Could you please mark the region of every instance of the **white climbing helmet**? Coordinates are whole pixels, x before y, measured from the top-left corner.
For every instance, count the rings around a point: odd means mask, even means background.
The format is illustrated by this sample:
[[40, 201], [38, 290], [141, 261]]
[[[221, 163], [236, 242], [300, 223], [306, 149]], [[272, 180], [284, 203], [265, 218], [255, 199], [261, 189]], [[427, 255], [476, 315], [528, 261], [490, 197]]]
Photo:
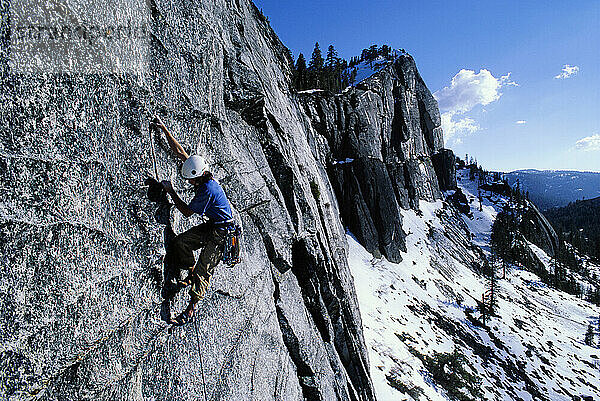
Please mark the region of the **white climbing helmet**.
[[203, 175], [208, 169], [208, 165], [204, 159], [200, 156], [195, 155], [188, 158], [184, 163], [181, 170], [181, 174], [183, 178], [187, 179], [191, 179], [199, 177]]

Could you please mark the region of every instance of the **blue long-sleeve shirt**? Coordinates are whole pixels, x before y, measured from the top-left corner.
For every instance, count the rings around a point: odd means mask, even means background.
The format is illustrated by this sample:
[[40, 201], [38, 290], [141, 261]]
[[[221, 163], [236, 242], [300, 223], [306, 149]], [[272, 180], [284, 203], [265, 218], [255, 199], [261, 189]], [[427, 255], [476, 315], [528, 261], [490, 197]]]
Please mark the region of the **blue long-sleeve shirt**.
[[230, 205], [224, 191], [218, 182], [211, 178], [208, 182], [199, 185], [196, 189], [195, 196], [189, 205], [189, 208], [194, 212], [200, 215], [204, 215], [213, 223], [220, 223], [232, 220], [232, 213]]

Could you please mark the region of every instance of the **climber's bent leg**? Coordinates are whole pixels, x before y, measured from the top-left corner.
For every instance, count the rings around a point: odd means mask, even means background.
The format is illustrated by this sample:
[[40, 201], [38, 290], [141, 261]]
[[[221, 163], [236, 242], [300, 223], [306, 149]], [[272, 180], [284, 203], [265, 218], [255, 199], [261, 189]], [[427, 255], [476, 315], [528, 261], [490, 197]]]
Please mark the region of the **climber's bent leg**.
[[180, 288], [178, 281], [180, 277], [181, 270], [190, 270], [195, 262], [193, 251], [199, 249], [207, 244], [211, 231], [211, 227], [207, 224], [201, 224], [190, 229], [183, 233], [176, 236], [167, 247], [164, 263], [164, 282], [161, 294], [164, 300], [170, 300], [176, 295]]
[[202, 250], [194, 271], [192, 278], [192, 286], [190, 290], [191, 304], [195, 304], [205, 296], [208, 287], [212, 276], [216, 267], [223, 258], [223, 249], [226, 237], [226, 231], [221, 229], [212, 229], [205, 246]]

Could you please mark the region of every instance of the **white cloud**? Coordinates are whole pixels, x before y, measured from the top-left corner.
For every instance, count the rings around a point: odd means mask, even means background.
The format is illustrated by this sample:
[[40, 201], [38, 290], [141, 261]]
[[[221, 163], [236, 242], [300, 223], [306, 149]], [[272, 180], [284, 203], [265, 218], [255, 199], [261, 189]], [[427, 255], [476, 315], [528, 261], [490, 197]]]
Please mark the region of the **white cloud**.
[[577, 141], [575, 145], [575, 149], [586, 151], [600, 151], [600, 134], [594, 134], [594, 135], [583, 138]]
[[446, 112], [441, 115], [442, 128], [444, 133], [444, 138], [447, 143], [451, 142], [456, 144], [461, 143], [463, 138], [480, 130], [480, 127], [475, 120], [469, 117], [465, 117], [454, 121], [454, 113]]
[[441, 112], [465, 113], [471, 110], [478, 105], [487, 105], [499, 99], [501, 95], [499, 91], [501, 85], [501, 81], [493, 76], [488, 70], [483, 69], [477, 74], [472, 70], [462, 69], [453, 77], [450, 86], [444, 88], [434, 93], [434, 96], [438, 102]]
[[554, 78], [557, 79], [566, 79], [571, 77], [575, 75], [579, 72], [579, 67], [577, 66], [572, 66], [567, 64], [563, 66], [561, 74], [555, 76]]
[[516, 124], [521, 125], [525, 124], [528, 122], [525, 120], [519, 120], [515, 122]]
[[507, 73], [509, 74], [500, 77], [500, 80], [501, 86], [513, 86], [517, 87], [521, 86], [517, 83], [511, 80], [511, 72]]
[[460, 143], [462, 138], [480, 130], [479, 124], [472, 118], [464, 115], [478, 106], [485, 106], [500, 99], [502, 94], [501, 89], [506, 86], [520, 86], [515, 82], [511, 80], [511, 72], [499, 78], [494, 77], [491, 72], [486, 69], [481, 69], [478, 74], [474, 70], [461, 69], [452, 79], [450, 85], [438, 91], [433, 94], [437, 101], [442, 115], [442, 126], [446, 142]]

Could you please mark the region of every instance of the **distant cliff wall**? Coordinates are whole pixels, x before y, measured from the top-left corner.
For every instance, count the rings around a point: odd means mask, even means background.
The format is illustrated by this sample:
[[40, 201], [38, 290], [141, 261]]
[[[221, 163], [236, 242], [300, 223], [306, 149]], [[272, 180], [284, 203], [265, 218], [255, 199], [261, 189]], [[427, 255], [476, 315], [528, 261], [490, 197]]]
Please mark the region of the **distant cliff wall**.
[[314, 128], [323, 138], [321, 149], [328, 162], [328, 172], [340, 205], [343, 222], [357, 238], [370, 252], [379, 251], [391, 261], [401, 260], [400, 252], [405, 249], [405, 234], [402, 230], [402, 218], [400, 212], [402, 208], [418, 208], [419, 199], [431, 201], [442, 197], [441, 190], [456, 188], [456, 176], [453, 152], [443, 148], [443, 137], [440, 115], [437, 103], [423, 81], [411, 56], [405, 54], [362, 82], [338, 95], [322, 92], [309, 92], [301, 95], [301, 100]]

